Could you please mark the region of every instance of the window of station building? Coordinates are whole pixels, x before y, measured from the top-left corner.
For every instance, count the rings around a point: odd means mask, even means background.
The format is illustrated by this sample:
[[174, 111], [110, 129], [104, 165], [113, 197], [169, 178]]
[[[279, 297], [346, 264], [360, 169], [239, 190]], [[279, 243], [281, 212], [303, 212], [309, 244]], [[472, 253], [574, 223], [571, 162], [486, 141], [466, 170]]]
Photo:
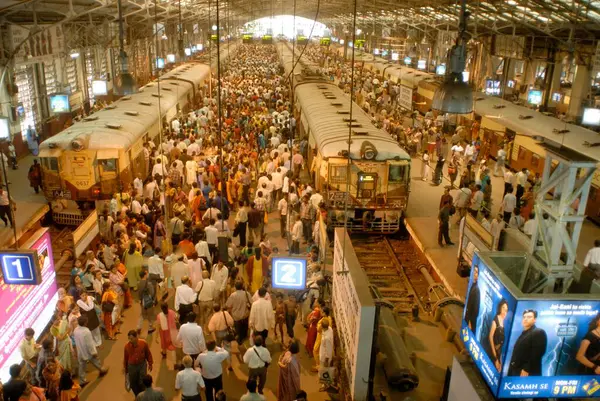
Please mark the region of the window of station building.
[[92, 100], [94, 97], [92, 86], [92, 82], [96, 73], [95, 68], [95, 53], [93, 49], [86, 49], [85, 54], [85, 63], [86, 75], [88, 94], [88, 99]]
[[49, 94], [58, 93], [58, 84], [56, 64], [54, 59], [43, 62], [45, 83], [46, 87], [46, 92], [49, 96]]
[[18, 88], [18, 101], [23, 104], [24, 116], [20, 121], [21, 131], [23, 135], [24, 135], [28, 126], [35, 127], [40, 120], [37, 104], [36, 97], [34, 74], [34, 64], [30, 65], [19, 65], [15, 67], [15, 83]]
[[100, 170], [101, 174], [103, 173], [116, 172], [117, 170], [117, 160], [115, 159], [100, 159], [102, 160], [98, 160], [98, 165], [100, 166]]
[[42, 167], [48, 170], [53, 171], [58, 171], [58, 158], [54, 157], [43, 157], [45, 158], [41, 158], [41, 163]]
[[69, 86], [72, 93], [79, 91], [78, 85], [77, 70], [76, 63], [76, 59], [71, 59], [68, 55], [65, 61], [65, 71], [67, 82]]

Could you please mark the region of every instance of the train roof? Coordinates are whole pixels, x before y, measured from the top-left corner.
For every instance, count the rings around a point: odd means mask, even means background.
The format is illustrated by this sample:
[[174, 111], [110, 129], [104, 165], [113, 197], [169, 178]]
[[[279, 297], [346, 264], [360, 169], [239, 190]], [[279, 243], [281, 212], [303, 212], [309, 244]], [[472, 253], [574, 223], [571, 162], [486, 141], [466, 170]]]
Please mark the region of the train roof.
[[[322, 74], [318, 65], [312, 61], [308, 60], [306, 56], [302, 56], [294, 68], [293, 77], [294, 75], [294, 83], [302, 82], [308, 80], [326, 80]], [[285, 43], [281, 42], [276, 45], [276, 48], [286, 75], [286, 78], [292, 70], [293, 63], [292, 52], [292, 48], [290, 43]], [[297, 56], [300, 54], [297, 50]]]
[[[158, 112], [158, 85], [156, 79], [140, 88], [138, 93], [123, 97], [104, 108], [41, 143], [42, 157], [45, 149], [53, 149], [58, 148], [64, 150], [71, 149], [73, 141], [77, 139], [88, 149], [128, 149], [157, 122]], [[160, 76], [160, 114], [165, 115], [167, 111], [173, 108], [184, 93], [188, 93], [192, 87], [192, 83], [196, 87], [210, 76], [211, 66], [198, 62], [189, 62], [176, 67]], [[227, 59], [229, 53], [235, 50], [237, 43], [233, 43], [229, 48], [225, 47], [221, 49], [221, 59]], [[216, 60], [214, 56], [211, 65], [216, 67]]]
[[[297, 101], [301, 104], [303, 117], [307, 119], [311, 133], [315, 140], [320, 153], [324, 157], [338, 157], [341, 151], [348, 149], [349, 122], [343, 120], [349, 118], [349, 114], [341, 114], [340, 111], [349, 111], [349, 97], [334, 84], [312, 83], [299, 84], [295, 91]], [[379, 150], [375, 160], [410, 160], [408, 153], [384, 130], [376, 128], [371, 122], [369, 115], [353, 102], [352, 110], [355, 123], [361, 125], [352, 128], [353, 132], [350, 155], [354, 159], [360, 159], [361, 144], [365, 141], [369, 141]]]
[[[473, 96], [476, 98], [474, 110], [476, 114], [491, 119], [504, 126], [520, 134], [532, 137], [554, 148], [566, 148], [581, 154], [596, 161], [600, 161], [600, 147], [594, 147], [586, 146], [586, 142], [591, 144], [600, 143], [598, 133], [580, 126], [568, 123], [526, 107], [517, 105], [500, 98], [477, 93]], [[522, 119], [523, 116], [529, 116], [532, 118]]]

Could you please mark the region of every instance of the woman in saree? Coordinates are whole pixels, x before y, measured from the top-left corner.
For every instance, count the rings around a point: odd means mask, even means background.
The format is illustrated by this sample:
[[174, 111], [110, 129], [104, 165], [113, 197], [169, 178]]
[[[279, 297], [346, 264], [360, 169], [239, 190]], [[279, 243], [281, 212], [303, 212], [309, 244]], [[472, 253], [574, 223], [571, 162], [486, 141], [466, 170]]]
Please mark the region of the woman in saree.
[[143, 257], [139, 251], [138, 251], [135, 243], [130, 243], [128, 251], [124, 253], [123, 259], [123, 263], [126, 268], [126, 275], [129, 286], [131, 289], [136, 290], [139, 278], [139, 274], [141, 271], [143, 263]]
[[321, 347], [322, 327], [323, 321], [327, 320], [330, 328], [332, 323], [330, 316], [330, 307], [324, 306], [321, 310], [321, 316], [323, 316], [319, 320], [317, 324], [317, 335], [314, 347], [313, 348], [313, 354], [315, 359], [317, 371], [318, 371], [319, 357], [320, 345]]
[[307, 330], [307, 336], [305, 344], [307, 352], [311, 357], [313, 356], [314, 346], [317, 338], [318, 332], [318, 323], [322, 317], [321, 306], [321, 300], [316, 300], [314, 304], [313, 310], [308, 316], [308, 322], [309, 326]]
[[111, 286], [111, 283], [105, 282], [103, 285], [103, 291], [101, 301], [102, 317], [107, 334], [109, 340], [116, 340], [116, 328], [113, 322], [113, 310], [117, 307], [118, 301], [118, 296]]
[[42, 374], [46, 383], [46, 398], [50, 401], [58, 401], [59, 397], [59, 384], [62, 373], [64, 369], [56, 360], [56, 359], [52, 357], [47, 359], [46, 364], [42, 372]]
[[73, 349], [70, 337], [71, 331], [68, 320], [66, 318], [66, 314], [60, 313], [54, 320], [50, 330], [51, 335], [56, 339], [56, 348], [58, 361], [63, 368], [70, 371], [73, 369], [72, 362]]
[[282, 354], [278, 362], [279, 370], [279, 376], [277, 390], [277, 401], [292, 401], [296, 399], [296, 396], [301, 389], [300, 382], [300, 365], [296, 356], [299, 352], [299, 344], [295, 341], [290, 344], [288, 351]]
[[71, 307], [71, 306], [74, 302], [73, 297], [67, 294], [66, 290], [62, 287], [58, 289], [58, 293], [57, 310], [66, 315], [69, 311]]
[[173, 310], [169, 309], [167, 303], [161, 303], [161, 313], [158, 314], [156, 320], [156, 327], [159, 333], [156, 337], [156, 343], [160, 340], [161, 350], [161, 356], [166, 359], [167, 351], [173, 351], [181, 346], [177, 339], [178, 333], [176, 325], [176, 314]]

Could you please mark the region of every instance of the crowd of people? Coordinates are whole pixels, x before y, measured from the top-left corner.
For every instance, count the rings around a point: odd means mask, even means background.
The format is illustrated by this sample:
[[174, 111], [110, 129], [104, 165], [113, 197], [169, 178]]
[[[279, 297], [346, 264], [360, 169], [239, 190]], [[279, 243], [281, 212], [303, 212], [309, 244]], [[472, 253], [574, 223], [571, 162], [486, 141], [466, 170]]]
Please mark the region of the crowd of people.
[[[118, 193], [99, 212], [100, 245], [74, 262], [69, 287], [60, 289], [56, 312], [49, 335], [38, 345], [33, 330], [28, 328], [20, 347], [25, 366], [11, 366], [11, 380], [4, 385], [3, 398], [8, 401], [31, 399], [72, 400], [88, 383], [87, 364], [94, 366], [102, 378], [108, 371], [98, 355], [104, 341], [118, 340], [124, 321], [137, 321], [136, 328], [128, 331], [122, 366], [131, 391], [140, 401], [161, 400], [160, 391], [154, 388], [150, 374], [158, 356], [153, 354], [147, 341], [151, 333], [160, 344], [161, 358], [173, 357], [178, 371], [174, 385], [184, 400], [200, 400], [202, 391], [207, 401], [227, 399], [223, 383], [223, 370], [231, 371], [232, 343], [248, 367], [247, 393], [240, 400], [262, 400], [267, 374], [278, 374], [277, 400], [307, 400], [300, 381], [298, 319], [306, 328], [305, 351], [315, 360], [313, 371], [334, 366], [333, 327], [327, 302], [320, 298], [319, 283], [323, 276], [318, 254], [318, 215], [325, 212], [322, 195], [312, 188], [304, 170], [308, 141], [294, 138], [295, 120], [290, 111], [289, 87], [282, 77], [276, 52], [271, 46], [243, 45], [238, 50], [221, 82], [221, 122], [216, 97], [217, 81], [213, 79], [196, 108], [178, 115], [163, 128], [162, 143], [144, 143], [148, 175], [139, 174], [129, 187]], [[279, 235], [287, 240], [287, 253], [306, 255], [309, 261], [309, 292], [284, 294], [270, 288], [270, 259], [279, 252], [264, 230], [270, 218], [280, 217]], [[266, 340], [275, 339], [284, 351], [271, 369], [272, 356]], [[324, 383], [322, 391], [333, 389]]]

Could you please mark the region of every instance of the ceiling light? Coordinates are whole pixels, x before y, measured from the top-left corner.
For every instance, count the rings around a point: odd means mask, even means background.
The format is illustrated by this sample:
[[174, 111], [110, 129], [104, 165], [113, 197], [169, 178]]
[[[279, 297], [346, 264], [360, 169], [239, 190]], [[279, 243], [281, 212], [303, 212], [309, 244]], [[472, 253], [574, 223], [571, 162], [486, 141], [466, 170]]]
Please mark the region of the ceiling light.
[[70, 54], [70, 58], [72, 59], [76, 59], [78, 58], [80, 54], [78, 52], [74, 52]]
[[212, 25], [212, 30], [215, 31], [217, 30], [217, 25]]

